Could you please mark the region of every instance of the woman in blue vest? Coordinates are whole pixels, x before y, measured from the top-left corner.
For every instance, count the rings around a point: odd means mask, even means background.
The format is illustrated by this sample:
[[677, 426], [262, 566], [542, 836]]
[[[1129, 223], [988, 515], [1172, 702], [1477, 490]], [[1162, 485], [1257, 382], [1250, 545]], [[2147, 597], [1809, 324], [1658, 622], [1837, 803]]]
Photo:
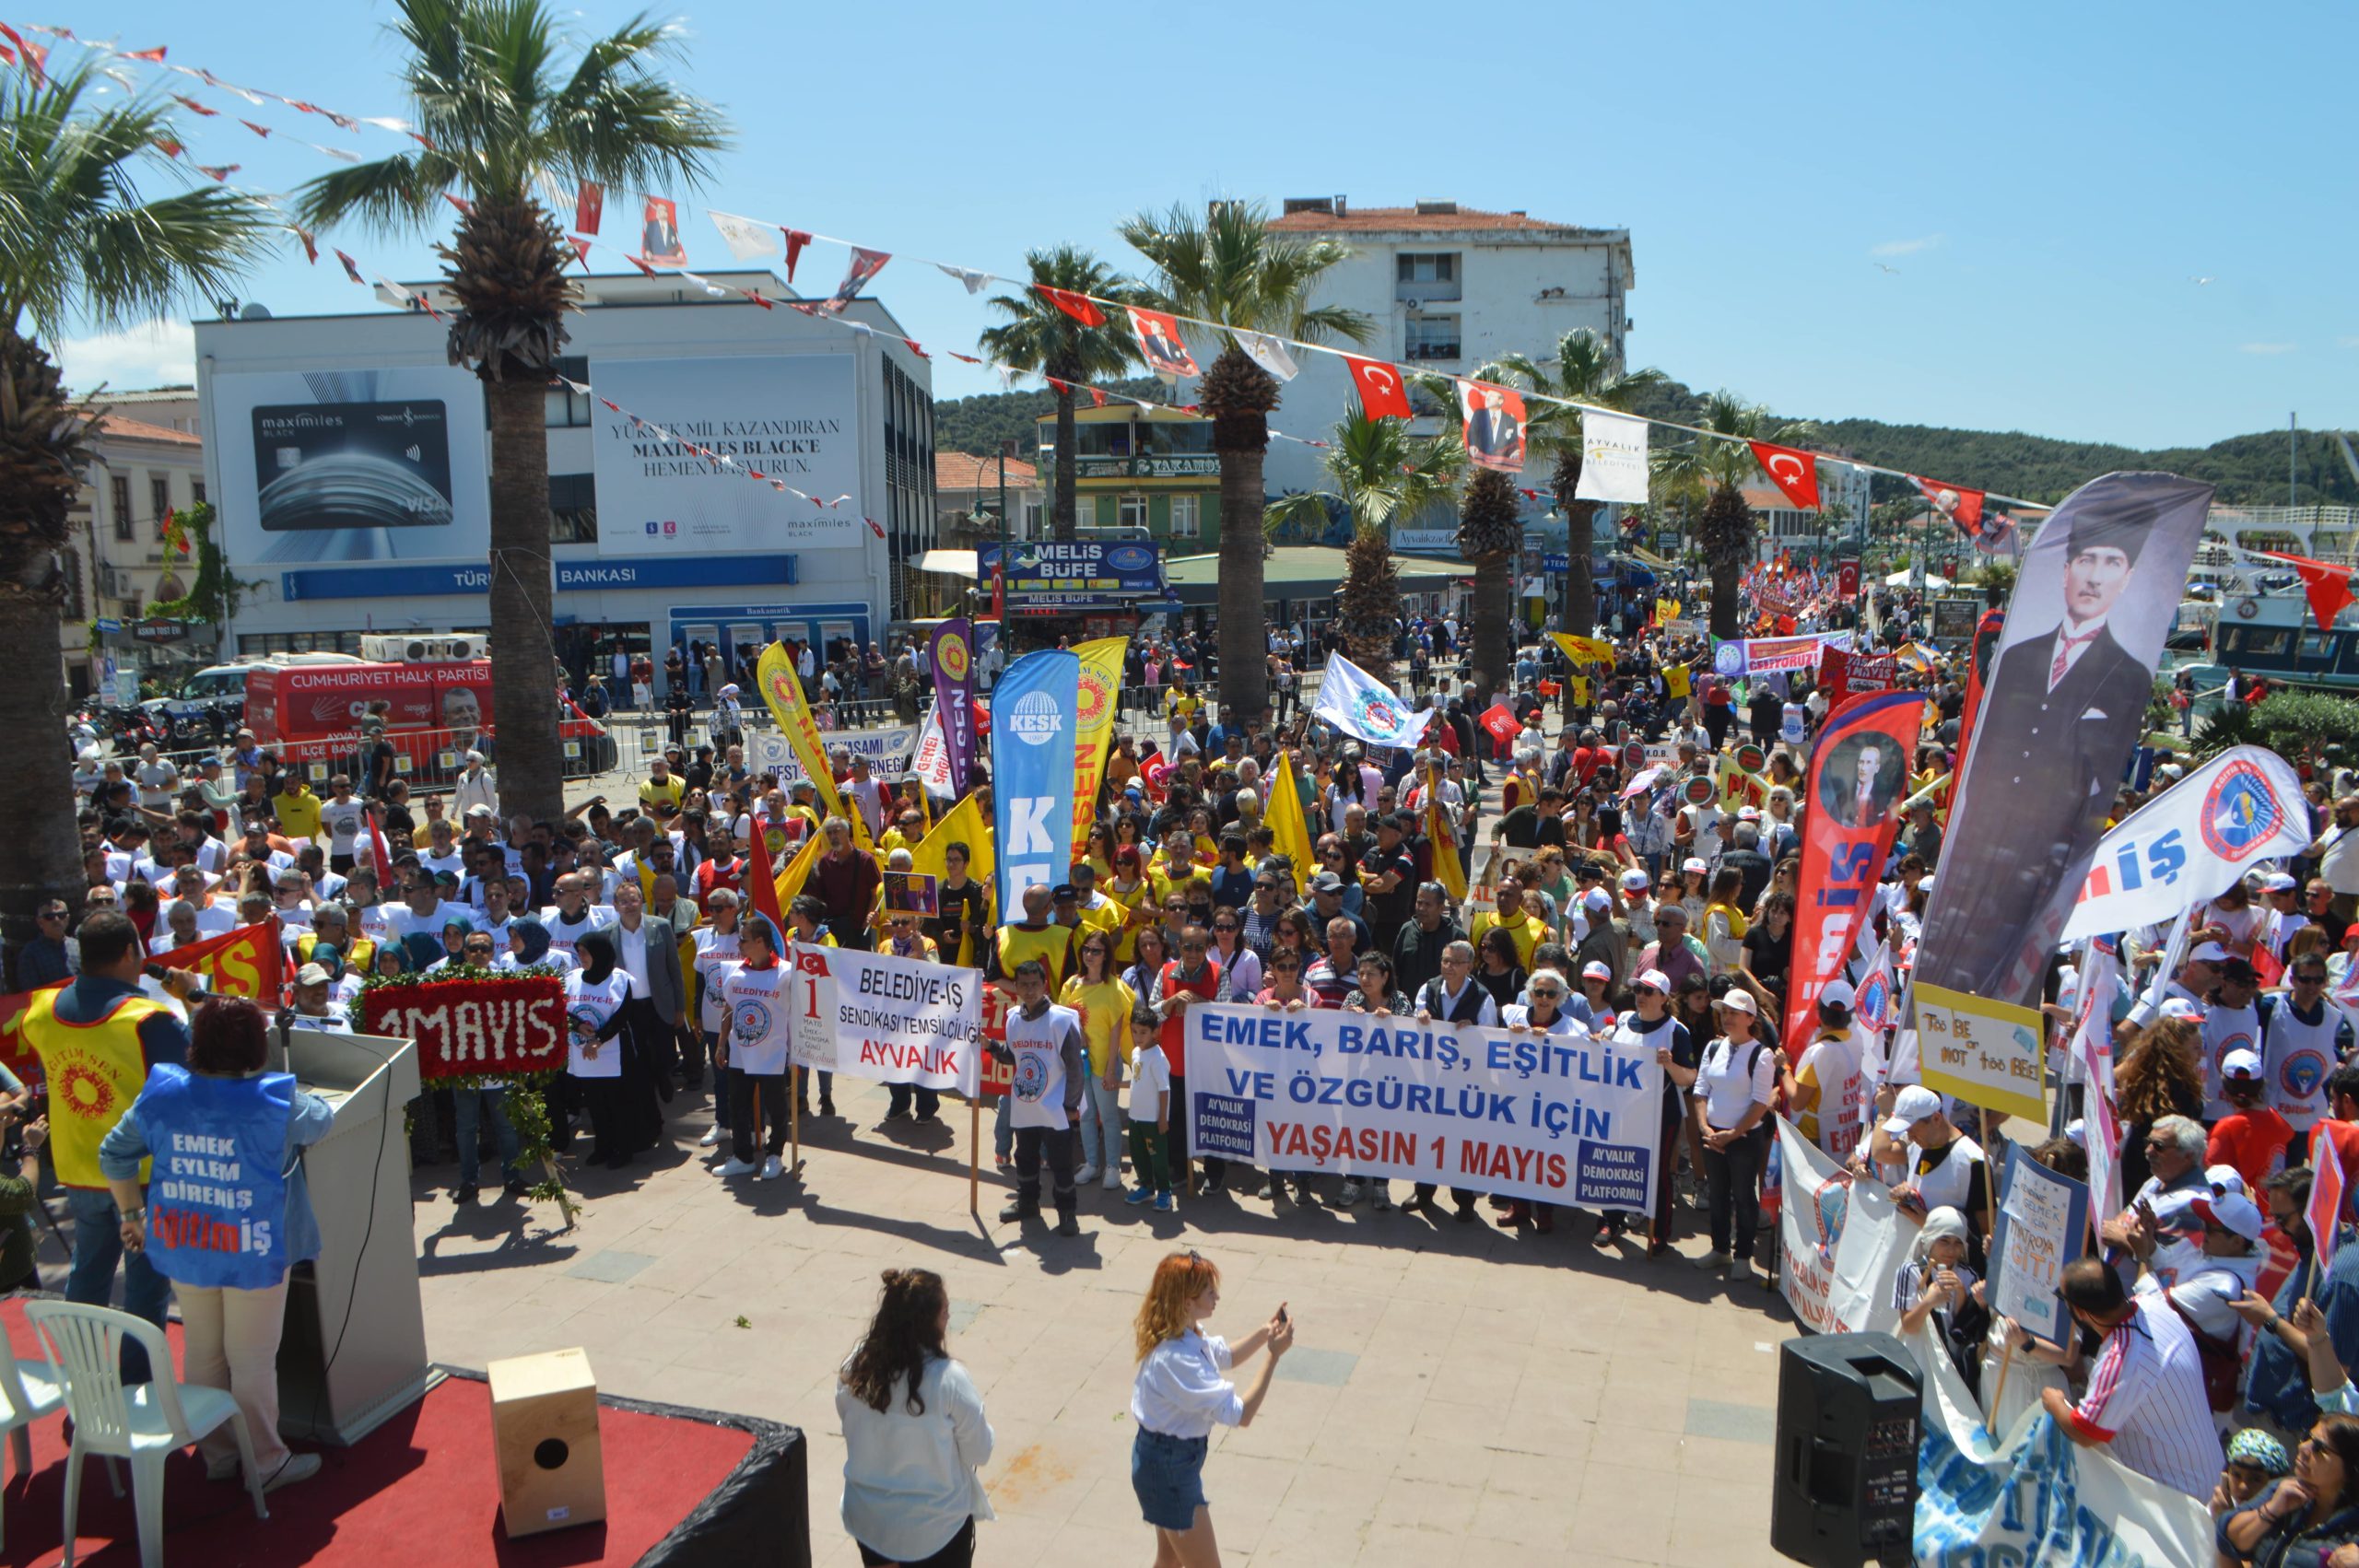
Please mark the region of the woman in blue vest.
[[[278, 1435], [277, 1362], [289, 1265], [318, 1257], [322, 1242], [300, 1165], [300, 1151], [329, 1134], [334, 1114], [326, 1100], [298, 1088], [292, 1074], [264, 1071], [267, 1028], [263, 1012], [249, 1000], [214, 998], [199, 1008], [193, 1024], [187, 1066], [157, 1064], [138, 1097], [100, 1145], [100, 1165], [122, 1214], [123, 1243], [172, 1282], [184, 1322], [183, 1382], [229, 1391], [243, 1413], [265, 1490], [307, 1479], [321, 1468], [317, 1455], [292, 1455]], [[200, 1443], [210, 1480], [231, 1480], [239, 1464], [234, 1437], [223, 1426]], [[152, 1155], [153, 1165], [143, 1201], [142, 1171]]]

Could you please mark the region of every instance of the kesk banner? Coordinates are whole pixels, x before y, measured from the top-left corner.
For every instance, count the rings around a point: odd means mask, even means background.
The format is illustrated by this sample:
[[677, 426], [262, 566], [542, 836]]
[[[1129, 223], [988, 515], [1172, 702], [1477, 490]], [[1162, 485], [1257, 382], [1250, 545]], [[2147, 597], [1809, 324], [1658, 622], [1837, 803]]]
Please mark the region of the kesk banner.
[[997, 895], [1003, 920], [1020, 919], [1022, 890], [1034, 883], [1051, 887], [1067, 880], [1073, 860], [1074, 743], [1079, 699], [1080, 659], [1069, 649], [1040, 649], [1022, 656], [1003, 673], [993, 694], [991, 738]]
[[792, 1056], [796, 1064], [860, 1078], [974, 1095], [977, 1088], [980, 1048], [980, 970], [936, 963], [798, 942], [792, 945], [796, 973], [790, 988]]
[[1115, 637], [1083, 642], [1072, 650], [1079, 656], [1078, 703], [1073, 759], [1074, 775], [1072, 840], [1076, 846], [1086, 842], [1113, 729], [1128, 637]]
[[849, 811], [837, 790], [824, 745], [804, 695], [793, 661], [782, 642], [773, 642], [762, 653], [757, 666], [757, 680], [766, 702], [802, 767], [802, 776], [812, 778], [827, 815], [850, 817], [857, 829], [862, 820], [857, 813]]
[[1313, 712], [1346, 733], [1371, 743], [1391, 746], [1414, 744], [1429, 721], [1429, 715], [1414, 713], [1394, 692], [1339, 654], [1331, 654]]
[[2212, 1521], [2202, 1502], [2129, 1469], [2096, 1446], [2080, 1446], [2043, 1410], [2035, 1408], [2015, 1429], [1995, 1443], [1983, 1425], [1983, 1412], [1929, 1327], [1906, 1341], [1924, 1375], [1913, 1560], [1919, 1563], [1961, 1568], [1967, 1564], [2039, 1564], [2046, 1568], [2179, 1568], [2215, 1561]]
[[1644, 506], [1649, 497], [1648, 426], [1646, 420], [1589, 409], [1581, 413], [1583, 462], [1576, 490], [1577, 498]]
[[1929, 938], [1920, 941], [1918, 977], [1912, 989], [1923, 1083], [1991, 1110], [2037, 1120], [2046, 1118], [2044, 1015], [2033, 1009], [1928, 984], [1922, 977], [1931, 951]]
[[1612, 667], [1615, 661], [1614, 650], [1610, 641], [1602, 638], [1575, 636], [1570, 634], [1554, 632], [1550, 634], [1571, 664], [1598, 663]]
[[1874, 1179], [1859, 1180], [1806, 1140], [1793, 1123], [1781, 1117], [1776, 1118], [1781, 1175], [1779, 1289], [1800, 1322], [1815, 1332], [1893, 1331], [1900, 1315], [1892, 1305], [1895, 1281], [1918, 1227], [1903, 1222], [1887, 1188]]
[[1579, 1036], [1543, 1036], [1331, 1012], [1293, 1012], [1222, 1003], [1186, 1010], [1190, 1145], [1201, 1154], [1226, 1156], [1270, 1171], [1334, 1171], [1368, 1177], [1444, 1183], [1516, 1198], [1650, 1214], [1661, 1131], [1662, 1072], [1652, 1055]]
[[965, 793], [971, 766], [980, 750], [972, 711], [974, 646], [971, 624], [964, 617], [951, 617], [935, 628], [929, 642], [928, 658], [934, 687], [936, 721], [940, 726], [949, 785], [944, 792], [955, 798]]
[[2075, 490], [2042, 525], [2022, 559], [1966, 762], [1956, 779], [1938, 879], [1923, 927], [1918, 982], [2031, 1007], [2096, 850], [2119, 781], [2142, 731], [2153, 681], [2207, 515], [2212, 487], [2164, 473], [2109, 474]]
[[2259, 746], [2238, 745], [2219, 755], [2125, 819], [2101, 839], [2060, 941], [2157, 925], [2224, 892], [2260, 859], [2296, 855], [2312, 840], [2300, 780], [2292, 766], [2275, 754]]
[[1924, 695], [1896, 692], [1863, 696], [1831, 713], [1811, 753], [1792, 947], [1792, 977], [1788, 988], [1783, 1038], [1789, 1054], [1798, 1059], [1814, 1028], [1818, 996], [1842, 971], [1870, 911], [1885, 860], [1900, 825], [1897, 802], [1906, 790], [1911, 750], [1922, 721]]

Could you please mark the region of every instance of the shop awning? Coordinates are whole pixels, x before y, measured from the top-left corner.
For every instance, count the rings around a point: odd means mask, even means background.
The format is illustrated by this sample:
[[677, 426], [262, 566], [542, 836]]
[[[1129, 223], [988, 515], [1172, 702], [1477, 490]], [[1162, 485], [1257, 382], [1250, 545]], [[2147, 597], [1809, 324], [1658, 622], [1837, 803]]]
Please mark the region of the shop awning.
[[926, 573], [961, 578], [972, 582], [978, 578], [980, 570], [977, 551], [936, 548], [923, 552], [916, 564], [916, 570]]
[[[1289, 545], [1274, 549], [1264, 564], [1264, 601], [1285, 599], [1321, 599], [1333, 596], [1344, 573], [1345, 552], [1328, 546]], [[1216, 603], [1219, 561], [1216, 552], [1167, 559], [1167, 578], [1175, 597], [1190, 606]], [[1473, 568], [1462, 561], [1442, 560], [1395, 553], [1393, 558], [1402, 587], [1408, 591], [1432, 591], [1453, 580], [1471, 578]]]

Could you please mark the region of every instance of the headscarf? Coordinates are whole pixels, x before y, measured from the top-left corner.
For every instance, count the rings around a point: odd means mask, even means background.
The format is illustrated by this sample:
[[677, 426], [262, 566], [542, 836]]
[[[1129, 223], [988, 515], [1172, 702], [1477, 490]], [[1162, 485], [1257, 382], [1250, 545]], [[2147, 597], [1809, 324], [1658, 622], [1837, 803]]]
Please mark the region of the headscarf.
[[532, 965], [545, 962], [551, 947], [551, 935], [536, 915], [522, 915], [515, 918], [510, 924], [509, 930], [511, 939], [521, 939], [522, 950], [517, 955], [520, 964]]
[[1928, 1214], [1911, 1248], [1911, 1260], [1921, 1264], [1930, 1258], [1932, 1244], [1945, 1237], [1966, 1244], [1968, 1240], [1966, 1217], [1960, 1210], [1949, 1205], [1932, 1209]]
[[309, 962], [316, 964], [327, 970], [331, 982], [341, 980], [345, 971], [345, 962], [342, 950], [337, 944], [323, 941], [315, 942], [310, 955]]
[[584, 934], [576, 942], [576, 956], [581, 965], [583, 982], [593, 985], [601, 984], [614, 972], [616, 965], [616, 952], [614, 940], [607, 928], [601, 927]]
[[2271, 1476], [2283, 1476], [2290, 1470], [2290, 1463], [2283, 1446], [2275, 1437], [2257, 1428], [2246, 1428], [2236, 1433], [2227, 1445], [2226, 1457], [2227, 1463], [2248, 1465]]

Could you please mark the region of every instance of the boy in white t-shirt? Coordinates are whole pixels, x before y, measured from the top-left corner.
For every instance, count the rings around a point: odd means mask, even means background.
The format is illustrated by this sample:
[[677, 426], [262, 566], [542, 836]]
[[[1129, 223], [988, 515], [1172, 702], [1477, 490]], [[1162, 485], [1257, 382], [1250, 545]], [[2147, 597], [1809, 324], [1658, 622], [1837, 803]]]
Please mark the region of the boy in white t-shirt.
[[1167, 1058], [1159, 1044], [1152, 1036], [1133, 1053], [1128, 1123], [1133, 1169], [1139, 1183], [1125, 1199], [1133, 1206], [1152, 1201], [1156, 1211], [1170, 1211], [1174, 1207], [1168, 1153], [1170, 1075]]

